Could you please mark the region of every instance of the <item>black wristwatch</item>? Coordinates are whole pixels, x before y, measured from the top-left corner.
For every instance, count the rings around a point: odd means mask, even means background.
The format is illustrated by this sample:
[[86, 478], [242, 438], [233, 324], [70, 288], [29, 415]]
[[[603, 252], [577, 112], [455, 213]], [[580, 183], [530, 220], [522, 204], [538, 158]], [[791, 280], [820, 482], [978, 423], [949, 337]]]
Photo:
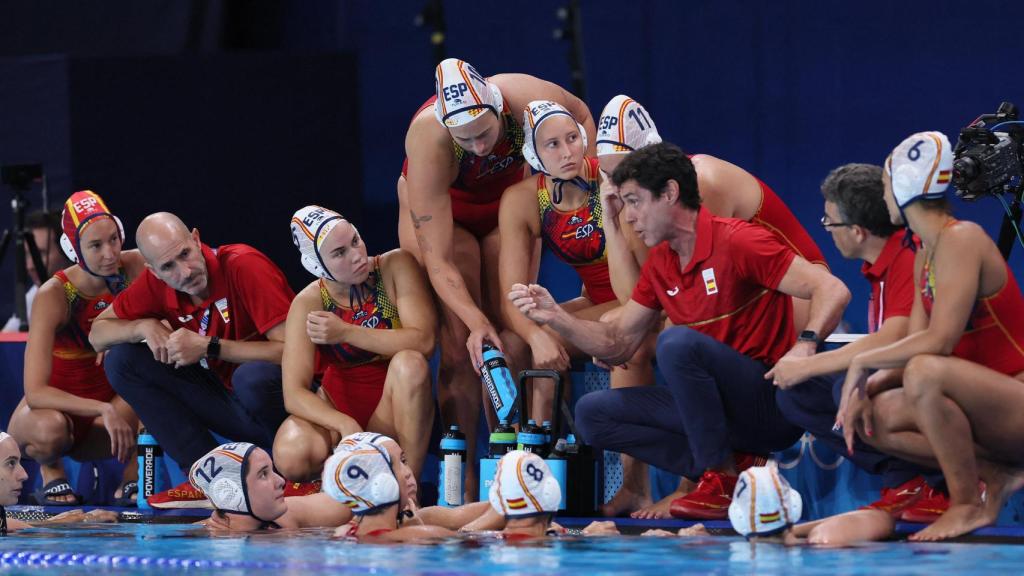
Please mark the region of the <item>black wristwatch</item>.
[[804, 330], [798, 336], [797, 340], [801, 342], [812, 342], [816, 344], [820, 344], [820, 340], [817, 333], [812, 330]]
[[208, 344], [206, 351], [205, 357], [211, 359], [218, 359], [221, 351], [220, 339], [219, 336], [212, 336]]

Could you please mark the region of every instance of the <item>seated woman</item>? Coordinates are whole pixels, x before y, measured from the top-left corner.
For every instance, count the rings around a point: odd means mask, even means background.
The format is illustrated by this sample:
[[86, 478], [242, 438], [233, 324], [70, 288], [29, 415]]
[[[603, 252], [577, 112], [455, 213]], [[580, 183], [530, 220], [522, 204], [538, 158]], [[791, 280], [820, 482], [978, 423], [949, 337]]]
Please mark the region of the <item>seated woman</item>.
[[205, 521], [206, 526], [212, 530], [238, 532], [247, 532], [274, 529], [317, 527], [334, 527], [349, 521], [351, 513], [347, 507], [340, 505], [324, 493], [284, 497], [285, 480], [274, 471], [274, 464], [267, 452], [250, 443], [223, 443], [195, 462], [189, 471], [189, 480], [206, 495], [215, 509], [209, 520]]
[[356, 519], [338, 528], [335, 536], [356, 538], [359, 542], [400, 542], [448, 536], [454, 534], [445, 528], [414, 522], [402, 522], [408, 516], [402, 512], [409, 508], [416, 499], [416, 483], [400, 446], [392, 439], [383, 435], [368, 433], [359, 433], [344, 438], [324, 466], [322, 481], [324, 492], [332, 498], [350, 508]]
[[[605, 221], [599, 191], [598, 161], [585, 156], [587, 135], [583, 127], [563, 106], [551, 101], [532, 101], [524, 112], [523, 158], [540, 174], [508, 188], [502, 197], [499, 214], [500, 248], [500, 283], [506, 293], [513, 284], [534, 282], [537, 276], [538, 240], [542, 241], [558, 258], [572, 266], [583, 282], [583, 295], [561, 305], [577, 316], [595, 321], [604, 313], [620, 306], [610, 280], [617, 270], [609, 266], [605, 242]], [[572, 358], [582, 355], [551, 330], [537, 325], [516, 311], [508, 299], [503, 299], [506, 320], [512, 331], [530, 346], [534, 368], [566, 371]], [[654, 334], [649, 345], [642, 347], [626, 365], [612, 368], [610, 385], [616, 388], [653, 383], [652, 359], [654, 347]], [[532, 405], [536, 421], [550, 420], [552, 392], [548, 382], [542, 388], [538, 382]], [[634, 257], [642, 260], [647, 250], [642, 246]]]
[[[295, 297], [288, 314], [282, 366], [284, 403], [290, 415], [278, 430], [274, 446], [275, 461], [281, 473], [294, 482], [316, 477], [340, 438], [366, 429], [394, 436], [409, 450], [410, 467], [418, 475], [426, 452], [433, 412], [429, 369], [426, 358], [433, 351], [436, 316], [428, 286], [415, 260], [401, 248], [370, 258], [356, 228], [336, 212], [317, 206], [307, 206], [296, 212], [291, 222], [292, 238], [300, 252], [303, 266], [317, 278]], [[326, 368], [319, 390], [312, 389], [318, 356]]]
[[[837, 424], [842, 426], [848, 449], [852, 449], [854, 435], [888, 453], [926, 466], [941, 467], [950, 495], [949, 509], [930, 526], [910, 537], [914, 540], [936, 540], [956, 537], [995, 521], [1008, 494], [1024, 485], [1021, 468], [1024, 463], [1024, 354], [1024, 298], [1009, 267], [995, 244], [979, 225], [953, 218], [944, 196], [952, 171], [953, 153], [945, 134], [923, 131], [903, 141], [886, 160], [884, 176], [885, 197], [893, 223], [904, 223], [919, 237], [924, 247], [916, 253], [915, 274], [921, 287], [915, 296], [907, 337], [888, 346], [861, 353], [852, 361], [844, 386]], [[984, 501], [978, 482], [986, 482]]]
[[122, 484], [115, 494], [115, 505], [134, 506], [138, 462], [134, 457], [138, 419], [129, 405], [116, 394], [109, 384], [101, 362], [88, 340], [92, 320], [110, 305], [116, 295], [144, 270], [144, 261], [137, 250], [123, 251], [124, 233], [122, 223], [110, 211], [100, 196], [92, 191], [78, 191], [67, 200], [63, 209], [61, 245], [70, 259], [76, 264], [58, 272], [41, 286], [33, 304], [33, 316], [25, 355], [24, 382], [25, 395], [12, 414], [9, 430], [24, 445], [27, 456], [39, 462], [43, 486], [34, 496], [39, 505], [75, 505], [81, 503], [65, 476], [61, 460], [66, 455], [81, 460], [115, 457], [125, 465]]

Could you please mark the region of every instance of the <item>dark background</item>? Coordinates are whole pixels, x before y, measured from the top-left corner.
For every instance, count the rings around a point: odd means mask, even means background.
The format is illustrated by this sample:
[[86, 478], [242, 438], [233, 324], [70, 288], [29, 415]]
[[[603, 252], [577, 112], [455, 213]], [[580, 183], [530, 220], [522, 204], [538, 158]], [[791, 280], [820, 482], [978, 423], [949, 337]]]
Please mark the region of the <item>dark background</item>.
[[[404, 131], [413, 112], [432, 93], [435, 53], [429, 42], [430, 30], [412, 24], [426, 2], [280, 1], [0, 0], [0, 163], [43, 162], [46, 167], [50, 204], [56, 208], [75, 189], [91, 188], [103, 195], [131, 231], [143, 215], [158, 210], [176, 211], [211, 244], [246, 241], [278, 261], [296, 288], [307, 281], [286, 231], [291, 212], [311, 201], [344, 211], [359, 225], [373, 252], [397, 245], [394, 184], [402, 162]], [[866, 1], [587, 1], [581, 4], [587, 99], [595, 116], [614, 94], [627, 93], [647, 106], [663, 136], [692, 152], [711, 153], [743, 166], [773, 186], [814, 235], [837, 273], [857, 294], [846, 319], [862, 332], [867, 286], [858, 276], [859, 263], [843, 261], [817, 223], [822, 211], [818, 185], [831, 167], [854, 161], [880, 163], [895, 145], [912, 132], [938, 128], [955, 140], [959, 128], [1008, 99], [1024, 106], [1020, 27], [1024, 3], [988, 0], [959, 3]], [[552, 37], [561, 1], [527, 3], [443, 0], [448, 55], [466, 59], [485, 74], [526, 72], [571, 88], [568, 42]], [[997, 235], [1002, 207], [990, 198], [956, 209]], [[0, 318], [11, 314], [12, 257], [0, 266]], [[0, 190], [0, 222], [8, 223], [8, 189]], [[29, 195], [37, 208], [43, 200], [38, 186]], [[1018, 247], [1012, 260], [1019, 277], [1022, 250]], [[547, 277], [565, 279], [564, 271], [545, 268]]]

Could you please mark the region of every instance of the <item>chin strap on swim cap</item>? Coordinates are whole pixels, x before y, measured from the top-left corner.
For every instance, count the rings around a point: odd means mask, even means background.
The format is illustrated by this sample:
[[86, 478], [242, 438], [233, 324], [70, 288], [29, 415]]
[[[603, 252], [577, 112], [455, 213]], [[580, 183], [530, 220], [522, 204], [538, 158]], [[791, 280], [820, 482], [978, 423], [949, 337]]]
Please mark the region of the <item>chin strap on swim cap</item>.
[[328, 270], [319, 251], [321, 246], [335, 226], [344, 221], [344, 217], [337, 212], [315, 205], [310, 205], [302, 208], [293, 215], [290, 226], [293, 242], [300, 252], [302, 265], [309, 272], [315, 276], [331, 280], [335, 280]]
[[96, 193], [90, 190], [82, 190], [72, 194], [64, 204], [61, 221], [62, 233], [59, 241], [61, 249], [70, 260], [91, 275], [104, 279], [112, 294], [117, 294], [127, 286], [127, 280], [122, 272], [111, 276], [102, 276], [89, 269], [81, 250], [81, 236], [85, 229], [99, 218], [108, 217], [115, 222], [122, 245], [125, 239], [124, 227], [120, 219], [110, 211], [102, 198]]

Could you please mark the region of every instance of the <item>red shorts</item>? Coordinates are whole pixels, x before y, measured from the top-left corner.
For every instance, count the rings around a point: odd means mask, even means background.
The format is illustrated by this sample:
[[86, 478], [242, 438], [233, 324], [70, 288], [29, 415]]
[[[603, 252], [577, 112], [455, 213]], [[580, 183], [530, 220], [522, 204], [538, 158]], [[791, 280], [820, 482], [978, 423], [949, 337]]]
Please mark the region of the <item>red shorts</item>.
[[[460, 226], [466, 229], [478, 238], [484, 237], [497, 227], [501, 196], [505, 188], [501, 187], [490, 190], [472, 192], [452, 187], [449, 191], [453, 221]], [[408, 157], [403, 161], [402, 175], [408, 177]]]
[[321, 388], [337, 410], [355, 419], [364, 430], [381, 399], [390, 361], [379, 361], [352, 367], [341, 367], [334, 365], [328, 367], [323, 377]]

